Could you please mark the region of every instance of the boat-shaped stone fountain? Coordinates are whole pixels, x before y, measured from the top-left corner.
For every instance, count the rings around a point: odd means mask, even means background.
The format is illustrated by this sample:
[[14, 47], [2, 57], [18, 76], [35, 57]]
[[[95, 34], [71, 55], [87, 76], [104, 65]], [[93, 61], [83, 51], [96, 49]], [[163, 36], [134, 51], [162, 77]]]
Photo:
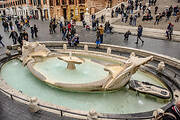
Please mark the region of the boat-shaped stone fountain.
[[[87, 61], [84, 57], [84, 59], [74, 56], [73, 57], [71, 52], [69, 52], [69, 55], [65, 54], [55, 54], [53, 53], [43, 45], [42, 45], [37, 42], [29, 43], [31, 42], [24, 42], [24, 44], [22, 48], [22, 52], [21, 61], [22, 59], [24, 65], [26, 65], [30, 72], [40, 80], [43, 81], [52, 86], [57, 87], [64, 90], [81, 92], [100, 91], [110, 91], [119, 89], [126, 85], [129, 81], [131, 77], [138, 69], [141, 65], [143, 65], [152, 60], [153, 57], [151, 56], [144, 58], [140, 58], [136, 56], [134, 55], [136, 54], [131, 54], [128, 60], [122, 65], [116, 65], [118, 64], [112, 65], [103, 65], [105, 66], [100, 65], [105, 69], [102, 69], [103, 72], [107, 72], [109, 74], [107, 74], [102, 78], [92, 82], [80, 83], [76, 84], [72, 83], [67, 83], [60, 80], [61, 81], [56, 81], [51, 78], [48, 77], [48, 75], [43, 73], [37, 69], [36, 64], [42, 62], [48, 58], [52, 58], [52, 57], [64, 62], [64, 64], [67, 64], [67, 67], [62, 69], [68, 72], [70, 77], [73, 71], [78, 71], [78, 68], [76, 68], [76, 64], [81, 65], [86, 64]], [[97, 64], [92, 61], [90, 62], [93, 64]], [[86, 81], [86, 78], [84, 78], [84, 81]]]

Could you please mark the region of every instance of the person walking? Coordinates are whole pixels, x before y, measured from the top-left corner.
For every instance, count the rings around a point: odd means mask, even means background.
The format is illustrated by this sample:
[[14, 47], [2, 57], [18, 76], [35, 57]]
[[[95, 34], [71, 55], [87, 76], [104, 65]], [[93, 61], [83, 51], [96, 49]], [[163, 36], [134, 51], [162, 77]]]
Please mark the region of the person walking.
[[100, 42], [103, 43], [103, 39], [104, 29], [102, 25], [101, 24], [99, 28], [100, 36]]
[[10, 34], [9, 38], [12, 38], [13, 42], [13, 44], [16, 44], [17, 43], [18, 33], [16, 31], [12, 30]]
[[2, 37], [3, 38], [0, 34], [0, 43], [4, 48], [5, 46], [2, 41]]
[[37, 32], [38, 34], [38, 29], [35, 23], [34, 25], [34, 29], [35, 37], [37, 38], [38, 37]]
[[144, 43], [144, 42], [141, 38], [143, 30], [143, 28], [140, 24], [138, 27], [137, 34], [137, 42], [136, 40], [135, 44], [138, 44], [139, 38], [141, 41], [143, 45]]

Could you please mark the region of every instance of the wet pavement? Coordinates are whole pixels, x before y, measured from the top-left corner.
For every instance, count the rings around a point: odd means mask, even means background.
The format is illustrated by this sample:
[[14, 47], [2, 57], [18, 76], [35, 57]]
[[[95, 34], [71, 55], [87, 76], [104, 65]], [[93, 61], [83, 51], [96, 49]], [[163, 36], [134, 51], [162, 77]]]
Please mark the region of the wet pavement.
[[[143, 46], [141, 43], [140, 41], [138, 46], [135, 44], [136, 40], [136, 36], [130, 36], [128, 41], [125, 41], [123, 40], [124, 38], [123, 34], [115, 33], [113, 34], [104, 34], [104, 43], [107, 44], [111, 44], [116, 45], [129, 47], [146, 50], [149, 51], [162, 54], [180, 59], [180, 42], [176, 42], [165, 40], [156, 39], [143, 37], [144, 38], [142, 38], [145, 42]], [[31, 25], [36, 24], [37, 24], [38, 28], [39, 28], [38, 37], [39, 38], [32, 39], [31, 36], [30, 32], [30, 28], [26, 28], [29, 33], [29, 41], [61, 41], [62, 35], [59, 30], [59, 25], [58, 27], [55, 34], [49, 34], [49, 22], [47, 21], [44, 22], [36, 20], [32, 20], [34, 21], [31, 21]], [[84, 28], [80, 27], [75, 27], [77, 28], [77, 32], [80, 36], [80, 42], [95, 42], [96, 38], [96, 32], [92, 31], [86, 31]], [[8, 38], [10, 33], [4, 33], [3, 29], [0, 21], [0, 32], [3, 36], [3, 42], [7, 45], [11, 45], [13, 40]], [[0, 50], [0, 51], [4, 51], [5, 49], [1, 47]]]

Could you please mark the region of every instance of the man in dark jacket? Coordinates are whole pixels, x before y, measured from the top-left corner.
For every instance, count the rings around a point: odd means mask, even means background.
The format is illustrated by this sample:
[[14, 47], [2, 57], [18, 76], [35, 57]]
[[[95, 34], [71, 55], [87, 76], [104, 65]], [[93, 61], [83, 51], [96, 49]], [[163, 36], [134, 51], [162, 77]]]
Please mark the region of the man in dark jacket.
[[143, 45], [144, 42], [141, 38], [143, 30], [143, 28], [140, 24], [138, 27], [137, 34], [137, 42], [134, 43], [138, 44], [139, 38], [141, 41]]
[[30, 27], [31, 33], [32, 40], [34, 37], [34, 27], [32, 26]]
[[16, 31], [12, 30], [9, 37], [10, 39], [12, 36], [13, 44], [15, 44], [17, 43], [18, 36], [18, 33]]
[[37, 37], [38, 29], [37, 27], [34, 23], [34, 31], [36, 39], [38, 36]]

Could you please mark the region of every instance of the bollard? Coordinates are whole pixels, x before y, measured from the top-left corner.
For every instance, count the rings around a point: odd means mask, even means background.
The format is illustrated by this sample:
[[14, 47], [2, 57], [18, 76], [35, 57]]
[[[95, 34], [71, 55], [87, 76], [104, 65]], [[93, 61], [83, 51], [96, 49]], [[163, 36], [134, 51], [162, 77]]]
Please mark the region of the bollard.
[[135, 57], [135, 53], [133, 52], [131, 52], [130, 57], [131, 59], [131, 57]]
[[107, 54], [110, 55], [111, 53], [111, 48], [109, 46], [107, 49]]
[[88, 51], [88, 45], [84, 45], [84, 50], [87, 51]]
[[30, 100], [29, 107], [29, 111], [33, 113], [35, 113], [39, 111], [40, 109], [40, 107], [38, 105], [38, 99], [35, 97], [34, 97], [30, 98], [29, 102]]
[[8, 57], [12, 55], [11, 54], [10, 50], [6, 50], [6, 54]]
[[165, 66], [164, 62], [161, 61], [158, 65], [157, 69], [156, 70], [160, 72], [164, 71], [165, 67]]
[[17, 50], [19, 54], [22, 54], [22, 50], [19, 46], [17, 49]]
[[65, 44], [63, 44], [63, 49], [66, 50], [67, 50], [67, 45]]
[[156, 109], [158, 110], [153, 111], [153, 115], [155, 117], [151, 120], [156, 120], [160, 117], [164, 115], [164, 110], [160, 109]]
[[98, 114], [95, 110], [91, 110], [91, 112], [90, 110], [87, 116], [87, 120], [98, 120]]

